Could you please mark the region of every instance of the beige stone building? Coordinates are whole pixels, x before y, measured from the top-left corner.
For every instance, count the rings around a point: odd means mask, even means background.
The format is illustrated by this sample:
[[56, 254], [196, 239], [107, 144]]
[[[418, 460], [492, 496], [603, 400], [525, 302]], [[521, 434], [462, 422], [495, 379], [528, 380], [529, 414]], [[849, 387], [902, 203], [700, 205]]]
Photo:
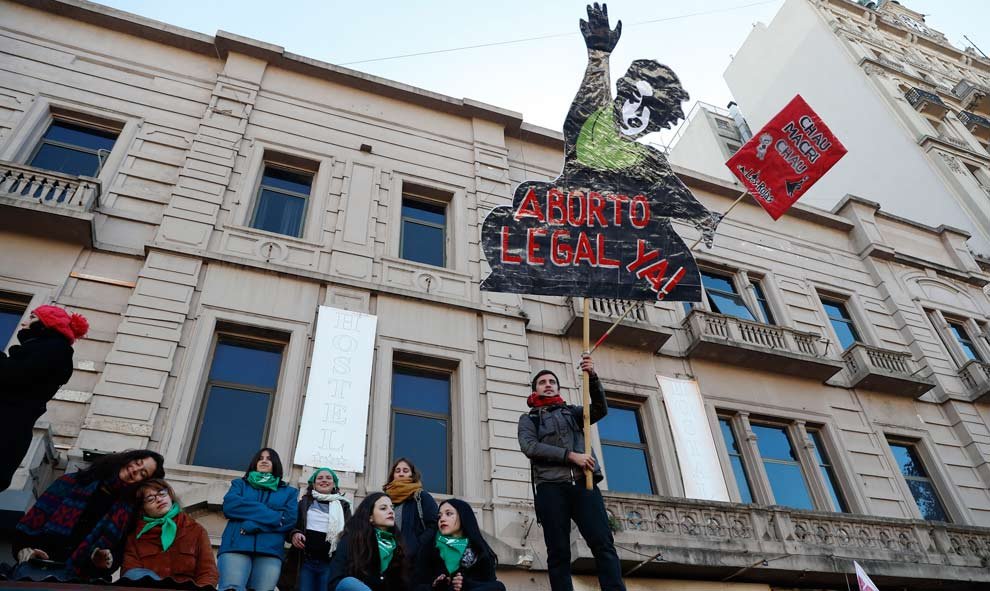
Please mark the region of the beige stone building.
[[[344, 474], [343, 488], [359, 498], [383, 485], [392, 456], [413, 450], [433, 492], [469, 500], [500, 557], [500, 576], [512, 590], [547, 589], [542, 533], [534, 521], [528, 464], [515, 438], [533, 370], [553, 368], [576, 401], [580, 300], [481, 293], [477, 285], [488, 270], [478, 248], [481, 219], [493, 206], [508, 203], [518, 181], [556, 177], [562, 162], [562, 135], [526, 124], [520, 114], [395, 83], [286, 52], [279, 47], [221, 32], [212, 38], [78, 0], [0, 2], [0, 310], [5, 328], [36, 305], [52, 301], [88, 316], [92, 332], [76, 345], [75, 373], [37, 426], [35, 444], [1, 503], [8, 521], [55, 475], [94, 454], [143, 446], [161, 451], [184, 504], [220, 541], [222, 496], [255, 449], [266, 443], [281, 452], [294, 483], [305, 482], [306, 467], [292, 462], [306, 403], [307, 384], [327, 367], [312, 363], [320, 305], [376, 317], [370, 389], [344, 396], [368, 436], [332, 444], [358, 450], [364, 467]], [[636, 309], [595, 357], [613, 407], [592, 438], [606, 475], [603, 487], [630, 590], [844, 589], [855, 558], [884, 586], [911, 589], [980, 589], [990, 584], [990, 380], [989, 301], [990, 262], [972, 256], [961, 229], [889, 215], [865, 195], [844, 197], [831, 212], [799, 204], [776, 224], [748, 201], [720, 226], [714, 249], [697, 253], [706, 276], [707, 300], [691, 308], [673, 302]], [[686, 498], [700, 483], [681, 474], [693, 442], [711, 449], [715, 476], [727, 501]], [[686, 169], [677, 172], [710, 209], [723, 211], [739, 192], [733, 184]], [[698, 385], [698, 412], [673, 405], [673, 392], [659, 389], [657, 375]], [[577, 588], [596, 589], [590, 553], [575, 533]], [[593, 328], [600, 332], [617, 313], [615, 302], [593, 301]]]

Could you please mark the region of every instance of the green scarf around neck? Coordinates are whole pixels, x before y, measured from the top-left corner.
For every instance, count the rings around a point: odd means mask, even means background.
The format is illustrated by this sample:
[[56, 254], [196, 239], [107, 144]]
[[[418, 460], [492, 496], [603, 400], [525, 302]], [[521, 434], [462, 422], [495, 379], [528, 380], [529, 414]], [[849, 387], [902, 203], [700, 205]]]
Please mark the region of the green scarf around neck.
[[393, 534], [387, 531], [375, 528], [375, 533], [379, 552], [380, 564], [380, 573], [384, 573], [387, 569], [393, 557], [397, 545]]
[[264, 489], [272, 491], [276, 491], [281, 480], [272, 473], [264, 473], [256, 471], [250, 471], [247, 478], [247, 482], [253, 487], [257, 489]]
[[146, 524], [141, 531], [137, 534], [136, 538], [140, 538], [143, 534], [156, 527], [161, 525], [161, 542], [163, 551], [167, 551], [174, 541], [177, 534], [177, 525], [173, 519], [182, 510], [178, 504], [174, 503], [166, 514], [161, 517], [155, 518], [143, 516], [143, 520]]
[[452, 574], [458, 570], [462, 558], [468, 546], [469, 540], [464, 537], [450, 537], [437, 533], [435, 544], [447, 570], [448, 574]]

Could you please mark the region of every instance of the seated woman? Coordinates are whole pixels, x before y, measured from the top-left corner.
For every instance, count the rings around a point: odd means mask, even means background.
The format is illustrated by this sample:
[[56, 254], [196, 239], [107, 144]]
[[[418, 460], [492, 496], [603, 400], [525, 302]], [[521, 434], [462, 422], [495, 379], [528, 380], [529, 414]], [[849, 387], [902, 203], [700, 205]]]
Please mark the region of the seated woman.
[[450, 498], [439, 505], [439, 531], [426, 533], [421, 541], [415, 570], [414, 591], [448, 590], [453, 591], [505, 591], [505, 586], [496, 579], [497, 556], [483, 538], [472, 508], [464, 501]]
[[253, 456], [243, 477], [233, 480], [223, 500], [223, 512], [228, 521], [223, 533], [219, 551], [218, 564], [220, 574], [219, 589], [266, 591], [274, 590], [280, 576], [286, 538], [295, 525], [297, 516], [298, 490], [282, 481], [283, 468], [279, 455], [272, 448], [262, 448]]
[[409, 459], [402, 457], [393, 462], [387, 483], [383, 487], [383, 491], [391, 498], [395, 511], [395, 525], [402, 539], [406, 553], [412, 564], [418, 551], [419, 540], [427, 529], [435, 529], [437, 521], [437, 504], [433, 497], [423, 487], [421, 474]]
[[372, 493], [362, 501], [346, 524], [331, 562], [327, 591], [406, 591], [408, 587], [407, 565], [403, 542], [396, 534], [394, 510], [390, 499], [385, 493]]
[[351, 518], [351, 506], [338, 488], [339, 481], [335, 472], [329, 468], [323, 467], [316, 469], [308, 480], [309, 485], [298, 505], [298, 516], [295, 529], [292, 534], [292, 545], [303, 553], [303, 561], [297, 587], [299, 591], [326, 591], [329, 576], [330, 558], [336, 548], [339, 536], [347, 519]]
[[17, 524], [12, 545], [18, 564], [13, 573], [15, 578], [41, 578], [52, 576], [62, 580], [108, 578], [118, 567], [123, 554], [124, 541], [135, 507], [135, 487], [150, 478], [164, 477], [164, 459], [158, 453], [148, 450], [133, 450], [99, 457], [89, 468], [62, 476], [49, 487]]
[[168, 578], [180, 583], [191, 582], [200, 587], [216, 587], [218, 580], [217, 564], [207, 531], [191, 517], [181, 510], [171, 486], [164, 479], [152, 479], [143, 483], [136, 494], [140, 506], [137, 523], [126, 541], [121, 578], [135, 580], [146, 577], [156, 580]]

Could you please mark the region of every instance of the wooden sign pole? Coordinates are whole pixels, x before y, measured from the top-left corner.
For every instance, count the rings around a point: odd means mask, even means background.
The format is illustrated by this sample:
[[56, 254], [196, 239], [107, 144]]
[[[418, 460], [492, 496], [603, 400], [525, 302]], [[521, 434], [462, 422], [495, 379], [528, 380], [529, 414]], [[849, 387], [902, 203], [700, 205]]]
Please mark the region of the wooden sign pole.
[[[590, 404], [590, 375], [586, 372], [582, 371], [583, 385], [583, 416], [584, 450], [584, 454], [590, 454], [591, 440]], [[583, 350], [587, 353], [590, 349], [590, 298], [585, 297], [583, 300]], [[593, 471], [585, 468], [585, 482], [587, 490], [593, 490]]]

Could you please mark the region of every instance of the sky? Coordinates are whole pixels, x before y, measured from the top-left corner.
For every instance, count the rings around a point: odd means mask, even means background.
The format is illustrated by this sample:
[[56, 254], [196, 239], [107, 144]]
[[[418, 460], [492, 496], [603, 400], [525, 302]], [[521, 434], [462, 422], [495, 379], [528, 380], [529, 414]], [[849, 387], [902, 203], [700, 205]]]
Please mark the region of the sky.
[[[334, 0], [172, 0], [165, 2], [146, 0], [100, 0], [102, 4], [209, 35], [221, 30], [282, 46], [287, 51], [459, 98], [469, 98], [522, 113], [525, 121], [559, 131], [586, 64], [584, 43], [578, 30], [578, 20], [585, 16], [585, 0], [498, 0], [482, 2], [466, 0], [369, 0], [345, 2]], [[672, 67], [693, 99], [724, 107], [732, 96], [721, 76], [756, 21], [769, 23], [785, 0], [696, 0], [688, 3], [669, 0], [614, 0], [608, 3], [610, 21], [623, 20], [622, 36], [610, 60], [613, 80], [622, 74], [633, 59], [653, 58]], [[964, 34], [990, 55], [990, 0], [903, 0], [902, 4], [928, 15], [927, 24], [943, 32], [958, 47], [965, 47]], [[424, 52], [436, 53], [392, 59], [380, 59]]]

